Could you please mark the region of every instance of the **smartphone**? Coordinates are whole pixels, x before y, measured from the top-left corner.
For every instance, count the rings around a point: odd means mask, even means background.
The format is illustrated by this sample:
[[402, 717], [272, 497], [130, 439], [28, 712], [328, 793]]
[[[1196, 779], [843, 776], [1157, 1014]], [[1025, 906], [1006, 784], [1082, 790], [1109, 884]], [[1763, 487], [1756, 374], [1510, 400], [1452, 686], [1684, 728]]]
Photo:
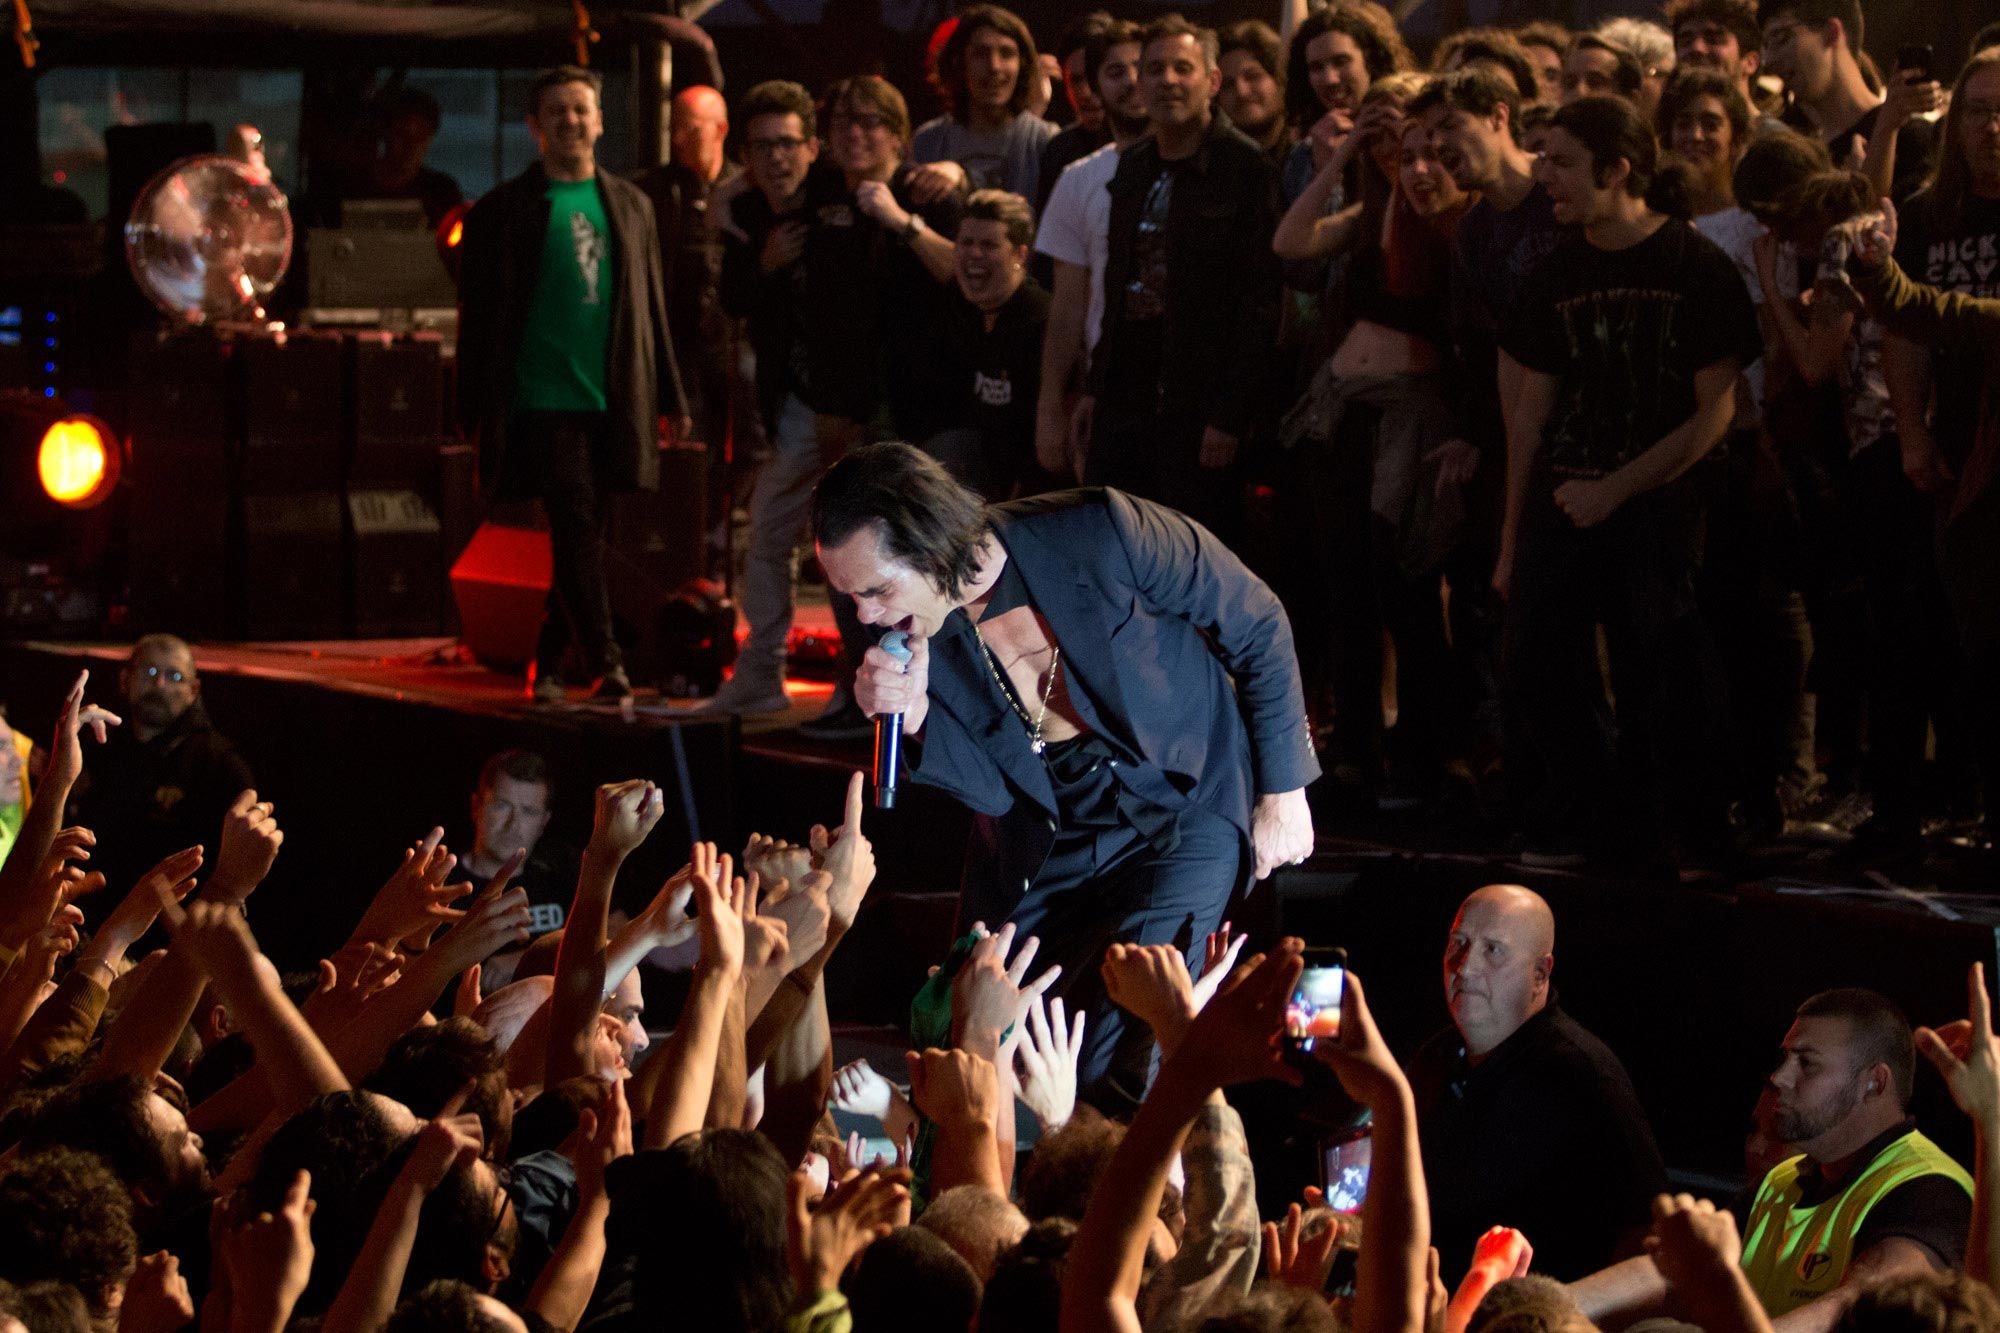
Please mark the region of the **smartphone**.
[[1900, 47], [1896, 59], [1896, 71], [1902, 75], [1915, 74], [1919, 82], [1930, 80], [1934, 57], [1933, 46], [1926, 44], [1913, 44]]
[[1309, 949], [1304, 952], [1304, 967], [1287, 1007], [1286, 1024], [1286, 1044], [1296, 1053], [1312, 1052], [1316, 1041], [1339, 1035], [1347, 956], [1345, 950], [1338, 948]]
[[1323, 1141], [1321, 1147], [1321, 1187], [1328, 1207], [1338, 1212], [1358, 1212], [1365, 1201], [1372, 1157], [1372, 1130], [1365, 1128], [1358, 1133], [1336, 1140]]

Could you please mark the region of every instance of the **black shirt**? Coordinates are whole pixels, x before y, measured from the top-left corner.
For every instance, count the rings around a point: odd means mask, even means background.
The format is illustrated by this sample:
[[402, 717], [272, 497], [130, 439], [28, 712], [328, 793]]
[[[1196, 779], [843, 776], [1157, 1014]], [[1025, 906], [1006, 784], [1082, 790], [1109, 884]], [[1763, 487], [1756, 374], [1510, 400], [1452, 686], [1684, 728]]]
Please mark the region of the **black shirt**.
[[[762, 251], [771, 232], [782, 224], [808, 221], [803, 202], [792, 212], [779, 214], [761, 191], [753, 188], [738, 194], [729, 204], [728, 226], [721, 227], [722, 255], [719, 293], [722, 307], [730, 316], [745, 320], [756, 363], [758, 403], [768, 429], [775, 430], [776, 417], [787, 394], [805, 395], [806, 374], [803, 309], [805, 297], [805, 265], [799, 259], [770, 274], [762, 266]], [[840, 173], [829, 165], [815, 164], [809, 173], [805, 194], [812, 193], [811, 180], [832, 175], [837, 186]]]
[[[911, 408], [908, 397], [924, 381], [918, 366], [930, 353], [935, 280], [908, 245], [861, 211], [839, 172], [808, 179], [804, 214], [810, 226], [804, 258], [804, 327], [807, 381], [805, 401], [818, 412], [867, 423], [885, 402], [898, 414]], [[908, 195], [908, 181], [915, 168], [905, 163], [888, 183], [900, 207], [918, 214], [942, 237], [955, 238], [963, 201], [955, 195], [919, 208]]]
[[[1946, 1268], [1961, 1266], [1971, 1220], [1972, 1200], [1967, 1191], [1949, 1177], [1933, 1174], [1914, 1179], [1892, 1189], [1873, 1206], [1855, 1234], [1852, 1253], [1858, 1256], [1887, 1238], [1900, 1237], [1920, 1243], [1933, 1252]], [[1816, 1163], [1809, 1161], [1800, 1169], [1798, 1206], [1810, 1208], [1825, 1202], [1859, 1177], [1883, 1150], [1917, 1128], [1914, 1118], [1907, 1118], [1869, 1142], [1855, 1157], [1855, 1166], [1839, 1181], [1830, 1181], [1820, 1174]]]
[[977, 432], [981, 442], [979, 475], [959, 479], [994, 499], [1006, 499], [1031, 460], [1043, 336], [1050, 308], [1050, 295], [1031, 278], [1025, 278], [1011, 298], [999, 309], [989, 330], [984, 312], [965, 298], [955, 282], [942, 286], [938, 319], [941, 334], [932, 371], [938, 378], [935, 425], [920, 435], [965, 428]]
[[112, 903], [164, 857], [198, 843], [209, 849], [208, 864], [213, 867], [223, 818], [238, 794], [256, 784], [250, 768], [230, 741], [217, 732], [197, 699], [167, 729], [147, 741], [139, 741], [129, 725], [109, 730], [105, 745], [90, 755], [84, 788], [72, 803], [72, 822], [91, 828], [100, 839], [87, 868], [104, 873], [115, 893], [85, 900], [86, 911], [95, 900]]
[[1485, 449], [1505, 445], [1497, 382], [1497, 350], [1500, 331], [1530, 275], [1565, 236], [1575, 233], [1555, 221], [1552, 200], [1537, 182], [1512, 210], [1501, 210], [1484, 198], [1467, 210], [1453, 235], [1450, 313], [1455, 349], [1466, 373], [1476, 445]]
[[1448, 1028], [1423, 1045], [1410, 1064], [1436, 1246], [1444, 1274], [1465, 1273], [1478, 1237], [1495, 1224], [1520, 1228], [1535, 1246], [1535, 1271], [1571, 1281], [1621, 1258], [1620, 1242], [1648, 1226], [1651, 1199], [1665, 1188], [1664, 1167], [1647, 1119], [1623, 1065], [1604, 1044], [1562, 1012], [1554, 998], [1477, 1066], [1469, 1065], [1457, 1030]]
[[[1938, 205], [1931, 190], [1925, 190], [1901, 207], [1895, 256], [1899, 266], [1915, 280], [1948, 291], [1985, 299], [2000, 299], [2000, 198], [1982, 198], [1967, 190], [1961, 208], [1948, 211]], [[1934, 437], [1954, 466], [1961, 466], [1970, 452], [1977, 429], [1985, 350], [1979, 338], [1949, 340], [1933, 350]]]
[[1696, 372], [1731, 357], [1744, 366], [1762, 354], [1762, 339], [1746, 289], [1731, 259], [1687, 224], [1669, 218], [1647, 239], [1618, 251], [1600, 249], [1580, 235], [1561, 242], [1527, 280], [1500, 343], [1522, 366], [1560, 379], [1556, 401], [1544, 429], [1538, 468], [1557, 477], [1602, 478], [1644, 452], [1694, 415]]

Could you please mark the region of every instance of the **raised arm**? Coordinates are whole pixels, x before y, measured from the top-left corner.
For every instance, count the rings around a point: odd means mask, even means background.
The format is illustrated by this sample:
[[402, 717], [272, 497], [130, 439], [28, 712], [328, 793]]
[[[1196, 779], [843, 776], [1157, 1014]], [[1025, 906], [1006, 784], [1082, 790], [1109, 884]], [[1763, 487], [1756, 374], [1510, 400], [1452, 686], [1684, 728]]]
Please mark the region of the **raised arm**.
[[576, 892], [565, 924], [556, 962], [545, 1076], [549, 1085], [595, 1072], [593, 1052], [598, 1013], [607, 990], [608, 913], [617, 875], [624, 862], [658, 823], [664, 810], [664, 793], [649, 781], [635, 780], [598, 787], [596, 795], [596, 815], [592, 836], [583, 856]]
[[1350, 970], [1345, 977], [1339, 1037], [1316, 1051], [1333, 1070], [1347, 1092], [1371, 1112], [1373, 1130], [1369, 1188], [1361, 1211], [1366, 1242], [1359, 1257], [1352, 1322], [1354, 1333], [1425, 1333], [1429, 1294], [1427, 1264], [1430, 1248], [1428, 1199], [1418, 1140], [1413, 1092], [1375, 1026], [1360, 979]]
[[575, 1328], [581, 1321], [598, 1278], [606, 1252], [605, 1228], [610, 1208], [603, 1177], [611, 1162], [633, 1151], [631, 1116], [623, 1081], [608, 1083], [601, 1105], [594, 1110], [586, 1108], [580, 1130], [588, 1129], [586, 1144], [577, 1161], [578, 1203], [562, 1238], [531, 1290], [526, 1308], [560, 1333]]
[[361, 1251], [321, 1325], [325, 1333], [374, 1333], [386, 1323], [399, 1299], [425, 1201], [455, 1170], [468, 1169], [484, 1149], [482, 1133], [477, 1115], [449, 1113], [424, 1125], [417, 1135], [415, 1146], [391, 1185], [373, 1221]]
[[87, 727], [101, 744], [108, 726], [121, 724], [120, 717], [82, 701], [91, 673], [82, 670], [66, 696], [58, 721], [43, 777], [8, 856], [0, 866], [0, 948], [14, 953], [50, 920], [57, 904], [34, 891], [39, 874], [56, 838], [66, 806], [83, 768], [81, 732]]
[[744, 953], [743, 905], [748, 888], [733, 875], [733, 857], [717, 854], [713, 843], [696, 844], [691, 858], [695, 908], [702, 946], [692, 985], [678, 1024], [655, 1059], [663, 1062], [659, 1082], [647, 1110], [644, 1147], [662, 1149], [684, 1135], [701, 1130], [710, 1103], [725, 1012], [733, 990], [740, 984]]
[[1302, 969], [1301, 942], [1287, 939], [1269, 956], [1258, 956], [1237, 970], [1193, 1023], [1175, 1056], [1166, 1060], [1124, 1138], [1098, 1181], [1071, 1250], [1062, 1286], [1061, 1333], [1140, 1333], [1137, 1307], [1151, 1222], [1156, 1214], [1171, 1165], [1198, 1113], [1224, 1086], [1266, 1077], [1297, 1083], [1299, 1075], [1284, 1063], [1277, 1046], [1288, 999]]
[[1972, 1119], [1975, 1135], [1975, 1186], [1972, 1218], [1964, 1265], [1967, 1275], [1989, 1284], [2000, 1271], [2000, 1194], [2000, 1042], [1996, 1042], [1982, 964], [1974, 962], [1967, 972], [1968, 1017], [1938, 1030], [1920, 1026], [1914, 1034], [1918, 1048], [1943, 1077], [1955, 1103]]

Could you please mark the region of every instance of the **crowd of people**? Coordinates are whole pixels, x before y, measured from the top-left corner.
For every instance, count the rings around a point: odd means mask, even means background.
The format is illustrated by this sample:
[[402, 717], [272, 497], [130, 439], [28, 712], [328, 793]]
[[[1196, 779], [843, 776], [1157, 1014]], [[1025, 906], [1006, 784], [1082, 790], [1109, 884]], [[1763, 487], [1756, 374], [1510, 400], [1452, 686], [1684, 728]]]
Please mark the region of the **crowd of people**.
[[[28, 1333], [175, 1333], [179, 1329], [419, 1333], [681, 1328], [796, 1333], [1352, 1330], [1356, 1333], [1553, 1333], [1657, 1321], [1718, 1333], [1987, 1333], [1998, 1328], [2000, 1059], [1982, 967], [1970, 969], [1966, 1018], [1917, 1029], [1885, 995], [1849, 988], [1804, 998], [1755, 1103], [1741, 1196], [1718, 1204], [1671, 1192], [1650, 1122], [1619, 1057], [1555, 996], [1556, 915], [1525, 886], [1488, 884], [1464, 900], [1442, 945], [1448, 1024], [1401, 1064], [1382, 1038], [1363, 977], [1286, 938], [1253, 952], [1226, 925], [1187, 957], [1176, 944], [1110, 944], [1086, 964], [1128, 1024], [1151, 1039], [1151, 1072], [1134, 1103], [1114, 1104], [1082, 1077], [1094, 1015], [1064, 1005], [1070, 979], [1013, 923], [958, 939], [911, 1004], [910, 1048], [896, 1069], [834, 1063], [824, 978], [877, 878], [857, 772], [837, 818], [794, 841], [753, 832], [739, 857], [697, 842], [680, 870], [613, 911], [617, 881], [663, 818], [663, 791], [645, 779], [599, 786], [587, 845], [572, 854], [545, 844], [554, 781], [532, 752], [504, 751], [484, 766], [471, 800], [472, 851], [454, 856], [437, 827], [415, 839], [311, 970], [283, 973], [257, 943], [258, 891], [285, 851], [278, 806], [246, 787], [198, 840], [129, 875], [114, 847], [199, 826], [195, 807], [104, 806], [97, 828], [63, 823], [95, 791], [127, 789], [158, 764], [163, 737], [205, 737], [178, 772], [207, 787], [244, 764], [202, 713], [185, 644], [155, 638], [133, 651], [117, 712], [87, 702], [88, 672], [70, 688], [0, 874], [0, 1326]], [[1296, 1204], [1262, 1218], [1276, 1171], [1226, 1093], [1258, 1080], [1293, 1085], [1299, 1104], [1342, 1105], [1318, 1179], [1274, 1182]], [[1922, 1053], [1972, 1120], [1978, 1156], [1968, 1172], [1909, 1115]], [[646, 998], [672, 971], [686, 994], [669, 1022]], [[1891, 308], [1914, 298], [1893, 275], [1867, 290]], [[1300, 1043], [1291, 1011], [1305, 1002], [1318, 1040]], [[1886, 236], [1856, 236], [1863, 257], [1886, 255]]]
[[[1781, 833], [1851, 844], [1868, 864], [1912, 858], [1929, 832], [1990, 852], [1985, 813], [2000, 780], [1991, 380], [1976, 339], [1940, 337], [1863, 300], [1840, 224], [1895, 206], [1900, 270], [1942, 292], [1992, 299], [2000, 221], [2000, 57], [1983, 37], [1966, 56], [1914, 47], [1885, 72], [1867, 53], [1861, 0], [1674, 0], [1659, 15], [1572, 33], [1550, 22], [1451, 33], [1421, 67], [1384, 8], [1341, 0], [1213, 32], [1171, 14], [1142, 26], [1093, 12], [1044, 49], [1015, 14], [971, 5], [932, 40], [929, 89], [859, 74], [822, 91], [769, 80], [728, 101], [706, 86], [676, 96], [674, 162], [640, 178], [658, 219], [663, 277], [622, 206], [563, 219], [558, 194], [586, 178], [602, 115], [588, 71], [553, 70], [534, 91], [542, 163], [475, 209], [467, 224], [463, 407], [493, 477], [519, 476], [549, 502], [559, 575], [535, 680], [537, 698], [564, 698], [563, 655], [611, 697], [629, 693], [600, 576], [605, 493], [652, 482], [653, 406], [704, 440], [733, 439], [748, 522], [737, 593], [750, 635], [712, 710], [757, 716], [782, 711], [796, 572], [814, 482], [828, 462], [869, 438], [911, 441], [994, 501], [1082, 484], [1112, 486], [1195, 517], [1279, 591], [1294, 628], [1331, 797], [1354, 809], [1471, 811], [1506, 830], [1534, 863], [1703, 869]], [[611, 309], [578, 307], [525, 280], [538, 249], [551, 273], [581, 225], [579, 260], [610, 265]], [[844, 682], [813, 734], [842, 738], [867, 727]], [[834, 595], [851, 668], [872, 638]], [[550, 220], [544, 244], [526, 208], [546, 186]], [[664, 331], [646, 316], [649, 284], [666, 289]]]

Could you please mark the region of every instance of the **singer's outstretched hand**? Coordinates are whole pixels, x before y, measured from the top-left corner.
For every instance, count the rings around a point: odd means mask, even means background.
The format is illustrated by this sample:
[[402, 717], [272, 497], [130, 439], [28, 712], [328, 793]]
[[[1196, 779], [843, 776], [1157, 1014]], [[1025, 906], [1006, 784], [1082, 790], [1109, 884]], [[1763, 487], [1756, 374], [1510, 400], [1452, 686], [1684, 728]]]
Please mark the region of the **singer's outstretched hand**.
[[856, 677], [854, 694], [857, 705], [866, 716], [902, 714], [904, 735], [916, 735], [921, 729], [928, 710], [928, 642], [926, 637], [912, 632], [907, 641], [911, 656], [906, 665], [879, 646], [867, 649]]

